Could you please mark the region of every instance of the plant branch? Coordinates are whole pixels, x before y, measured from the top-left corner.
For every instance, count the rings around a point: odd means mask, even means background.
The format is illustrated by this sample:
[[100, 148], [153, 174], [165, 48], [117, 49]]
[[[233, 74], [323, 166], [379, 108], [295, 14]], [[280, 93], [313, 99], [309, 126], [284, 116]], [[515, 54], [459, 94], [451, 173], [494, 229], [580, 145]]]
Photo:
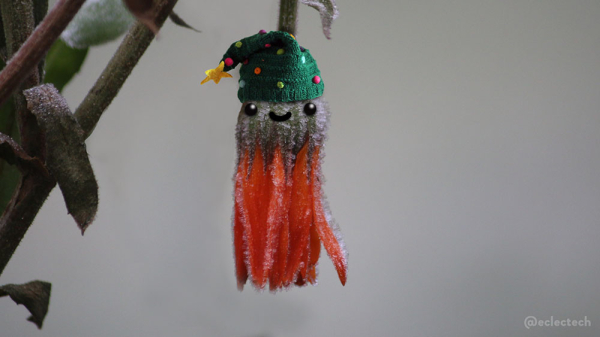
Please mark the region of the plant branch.
[[[113, 69], [111, 73], [105, 70], [77, 111], [77, 117], [86, 122], [87, 128], [83, 126], [85, 133], [85, 137], [89, 136], [105, 108], [110, 104], [132, 69], [152, 40], [154, 36], [145, 26], [141, 27], [137, 23], [121, 44], [116, 54], [107, 67]], [[0, 276], [10, 260], [14, 252], [49, 194], [56, 184], [56, 180], [52, 177], [45, 177], [39, 174], [25, 174], [20, 182], [16, 193], [0, 219]], [[162, 0], [157, 4], [158, 12], [156, 23], [160, 28], [178, 0]], [[103, 76], [108, 78], [115, 77], [115, 81], [110, 83], [104, 82]], [[52, 11], [54, 12], [59, 3], [70, 3], [69, 0], [60, 0]], [[93, 103], [101, 104], [103, 108], [99, 109], [93, 107]], [[133, 54], [135, 57], [127, 57], [127, 53]], [[108, 85], [119, 86], [116, 90]], [[142, 28], [146, 31], [145, 33], [137, 31]], [[136, 35], [141, 40], [135, 41]], [[89, 100], [86, 107], [82, 105]], [[102, 92], [106, 90], [108, 94]], [[0, 86], [4, 87], [3, 82]], [[44, 24], [45, 19], [40, 26]]]
[[[35, 68], [42, 59], [50, 47], [72, 19], [86, 0], [59, 0], [45, 18], [27, 39], [0, 74], [0, 104], [2, 104], [12, 93], [18, 89], [20, 84], [27, 78], [29, 73]], [[7, 2], [16, 3], [20, 1], [7, 0]]]
[[298, 0], [280, 0], [280, 8], [278, 26], [278, 30], [287, 32], [294, 35], [296, 34], [296, 30], [298, 9]]
[[[137, 22], [128, 32], [115, 54], [106, 67], [96, 82], [75, 112], [75, 116], [84, 132], [84, 139], [88, 138], [93, 131], [103, 113], [118, 93], [129, 75], [139, 60], [155, 37], [154, 33], [150, 30], [141, 22]], [[160, 28], [168, 17], [178, 0], [165, 0], [157, 5], [158, 9], [155, 22]]]
[[21, 172], [25, 173], [29, 170], [37, 171], [45, 176], [50, 175], [42, 161], [37, 158], [30, 157], [18, 143], [9, 136], [2, 133], [0, 133], [0, 158], [10, 164], [16, 165]]

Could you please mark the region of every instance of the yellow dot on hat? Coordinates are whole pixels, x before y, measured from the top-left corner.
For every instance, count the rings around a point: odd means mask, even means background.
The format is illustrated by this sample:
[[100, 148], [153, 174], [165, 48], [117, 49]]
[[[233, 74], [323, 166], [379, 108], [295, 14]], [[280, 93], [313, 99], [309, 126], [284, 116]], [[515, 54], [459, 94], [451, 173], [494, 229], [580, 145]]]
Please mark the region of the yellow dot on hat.
[[239, 48], [242, 46], [242, 42], [240, 41], [239, 41], [235, 43], [235, 45], [238, 49]]
[[285, 51], [284, 49], [280, 49], [278, 50], [277, 51], [277, 55], [282, 55], [286, 52]]
[[277, 87], [281, 89], [284, 87], [284, 83], [280, 81], [278, 82], [277, 83]]

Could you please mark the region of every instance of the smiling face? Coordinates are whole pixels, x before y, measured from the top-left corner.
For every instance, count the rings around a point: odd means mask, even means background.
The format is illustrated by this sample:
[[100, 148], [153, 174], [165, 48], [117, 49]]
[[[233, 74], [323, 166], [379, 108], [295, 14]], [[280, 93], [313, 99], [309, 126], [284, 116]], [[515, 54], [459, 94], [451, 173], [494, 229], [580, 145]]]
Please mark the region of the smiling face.
[[324, 142], [329, 120], [329, 112], [327, 103], [321, 96], [316, 99], [291, 102], [280, 102], [248, 101], [243, 103], [239, 113], [236, 136], [239, 150], [238, 157], [247, 150], [253, 155], [258, 144], [261, 148], [268, 158], [278, 144], [284, 155], [284, 163], [290, 163], [305, 143], [309, 141], [309, 149], [319, 146]]

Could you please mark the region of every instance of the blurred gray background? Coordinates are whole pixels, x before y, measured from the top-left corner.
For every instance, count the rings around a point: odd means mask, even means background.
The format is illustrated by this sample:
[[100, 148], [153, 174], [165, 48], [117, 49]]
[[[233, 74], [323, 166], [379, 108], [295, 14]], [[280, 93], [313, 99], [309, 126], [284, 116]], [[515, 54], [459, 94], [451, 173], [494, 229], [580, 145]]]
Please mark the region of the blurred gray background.
[[[225, 79], [219, 84], [200, 85], [206, 69], [213, 68], [231, 43], [262, 30], [276, 28], [278, 7], [277, 0], [180, 1], [175, 10], [203, 33], [199, 34], [166, 24], [86, 144], [101, 188], [98, 218], [82, 238], [55, 188], [2, 276], [2, 283], [22, 283], [38, 278], [54, 283], [49, 313], [41, 331], [26, 320], [27, 310], [7, 299], [0, 299], [0, 336], [484, 336], [599, 336], [600, 328], [600, 2], [596, 0], [337, 1], [341, 15], [334, 25], [330, 42], [322, 35], [318, 13], [307, 6], [301, 7], [298, 40], [311, 51], [321, 69], [333, 115], [323, 172], [328, 180], [325, 188], [334, 217], [339, 221], [349, 252], [349, 280], [343, 288], [328, 257], [321, 258], [319, 285], [280, 293], [258, 293], [250, 288], [237, 292], [231, 244], [232, 179], [235, 154], [234, 129], [240, 104], [236, 97], [237, 81]], [[73, 110], [79, 104], [117, 47], [117, 42], [92, 50], [79, 76], [64, 91]], [[524, 327], [525, 317], [588, 320], [592, 327]]]

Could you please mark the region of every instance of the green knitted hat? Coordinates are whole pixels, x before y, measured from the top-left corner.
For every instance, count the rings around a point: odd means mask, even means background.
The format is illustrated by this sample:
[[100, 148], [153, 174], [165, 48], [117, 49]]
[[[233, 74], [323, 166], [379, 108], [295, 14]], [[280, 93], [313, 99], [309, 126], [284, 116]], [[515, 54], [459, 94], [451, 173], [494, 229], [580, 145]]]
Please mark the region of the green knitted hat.
[[[320, 72], [315, 61], [308, 50], [300, 47], [293, 35], [286, 32], [278, 31], [266, 32], [262, 30], [257, 34], [240, 40], [232, 44], [222, 58], [222, 64], [216, 69], [207, 71], [208, 77], [202, 82], [204, 83], [213, 78], [217, 84], [221, 77], [230, 77], [230, 75], [222, 72], [231, 70], [241, 63], [238, 97], [242, 103], [251, 100], [259, 101], [284, 102], [307, 100], [323, 95], [324, 84], [320, 76]], [[212, 76], [209, 72], [213, 72]]]

